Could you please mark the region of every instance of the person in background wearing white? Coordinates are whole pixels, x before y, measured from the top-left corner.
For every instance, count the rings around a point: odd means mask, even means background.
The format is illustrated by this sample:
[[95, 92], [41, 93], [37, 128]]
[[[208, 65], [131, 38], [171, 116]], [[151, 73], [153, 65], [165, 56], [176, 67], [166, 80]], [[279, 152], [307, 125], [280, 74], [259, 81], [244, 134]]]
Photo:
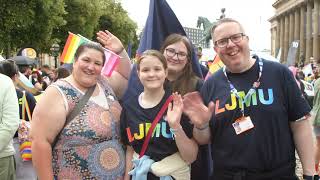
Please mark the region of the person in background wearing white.
[[12, 141], [15, 133], [18, 128], [20, 119], [19, 118], [19, 110], [18, 101], [14, 85], [11, 79], [5, 75], [0, 74], [0, 82], [1, 86], [0, 91], [0, 179], [7, 180], [15, 180], [15, 169], [14, 156], [15, 152]]

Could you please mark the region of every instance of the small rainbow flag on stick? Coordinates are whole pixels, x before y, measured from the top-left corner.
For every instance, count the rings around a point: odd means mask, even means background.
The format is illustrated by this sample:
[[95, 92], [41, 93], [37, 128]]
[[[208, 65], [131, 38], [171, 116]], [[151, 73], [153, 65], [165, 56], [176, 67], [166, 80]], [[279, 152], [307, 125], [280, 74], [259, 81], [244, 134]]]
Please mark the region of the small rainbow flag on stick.
[[82, 37], [77, 35], [70, 32], [69, 31], [69, 35], [65, 44], [63, 52], [60, 58], [60, 61], [64, 63], [71, 64], [73, 63], [75, 53], [78, 47], [83, 43], [88, 42], [88, 39]]
[[208, 64], [209, 68], [209, 72], [207, 74], [205, 78], [205, 80], [210, 76], [214, 74], [216, 72], [221, 68], [224, 66], [224, 65], [219, 56], [216, 53], [216, 55], [213, 62], [210, 64]]

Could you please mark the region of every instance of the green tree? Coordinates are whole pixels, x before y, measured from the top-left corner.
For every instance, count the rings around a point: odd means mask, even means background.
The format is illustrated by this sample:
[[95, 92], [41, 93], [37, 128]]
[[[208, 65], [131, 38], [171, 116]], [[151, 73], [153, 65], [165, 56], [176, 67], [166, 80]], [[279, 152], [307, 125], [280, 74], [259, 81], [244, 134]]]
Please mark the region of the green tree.
[[94, 36], [95, 30], [98, 23], [99, 18], [101, 15], [101, 8], [99, 5], [99, 1], [101, 0], [93, 0], [89, 1], [85, 0], [65, 0], [65, 4], [66, 6], [65, 8], [67, 12], [64, 16], [64, 18], [67, 22], [67, 23], [54, 31], [54, 33], [53, 37], [59, 39], [60, 41], [60, 46], [64, 46], [66, 40], [68, 35], [68, 32], [72, 32], [76, 34], [80, 34], [90, 39]]
[[102, 8], [102, 15], [101, 15], [99, 20], [99, 24], [96, 31], [100, 30], [104, 30], [106, 29], [108, 30], [118, 37], [123, 43], [126, 48], [130, 42], [132, 45], [132, 49], [133, 55], [134, 55], [138, 45], [138, 41], [136, 32], [137, 28], [137, 27], [136, 23], [129, 18], [128, 14], [122, 7], [120, 3], [117, 3], [111, 0], [101, 0], [100, 5]]
[[18, 48], [27, 47], [34, 47], [39, 53], [44, 52], [49, 52], [51, 45], [55, 42], [59, 43], [62, 48], [64, 45], [69, 31], [78, 34], [78, 33], [90, 39], [95, 39], [95, 31], [107, 29], [109, 30], [121, 39], [126, 48], [129, 42], [133, 44], [133, 53], [138, 44], [136, 32], [137, 26], [128, 16], [126, 11], [122, 8], [120, 3], [117, 3], [113, 0], [93, 0], [89, 1], [85, 0], [30, 0], [26, 1], [20, 0], [0, 0], [0, 52], [4, 50], [7, 57], [12, 55], [12, 52], [16, 52]]
[[54, 28], [57, 28], [65, 23], [64, 19], [63, 19], [61, 15], [65, 13], [64, 8], [64, 4], [63, 0], [30, 0], [26, 1], [20, 0], [12, 0], [8, 1], [4, 0], [1, 0], [0, 5], [0, 49], [5, 50], [5, 56], [7, 57], [11, 56], [13, 51], [15, 51], [19, 48], [28, 46], [33, 47], [40, 52], [47, 52], [52, 43], [51, 35]]

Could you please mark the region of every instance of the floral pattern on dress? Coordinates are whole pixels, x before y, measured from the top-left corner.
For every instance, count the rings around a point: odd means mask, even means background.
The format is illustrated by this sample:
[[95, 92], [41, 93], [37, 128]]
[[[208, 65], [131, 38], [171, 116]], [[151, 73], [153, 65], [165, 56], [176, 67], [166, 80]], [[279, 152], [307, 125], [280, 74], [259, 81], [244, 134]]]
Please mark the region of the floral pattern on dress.
[[[52, 162], [54, 175], [56, 179], [91, 179], [104, 180], [123, 179], [125, 166], [125, 155], [124, 150], [120, 142], [120, 117], [121, 107], [115, 99], [108, 98], [109, 109], [105, 109], [89, 100], [81, 111], [68, 125], [64, 127], [52, 152], [53, 156]], [[70, 114], [71, 111], [82, 96], [81, 93], [65, 80], [59, 80], [54, 84], [61, 89], [67, 99]], [[111, 95], [115, 98], [114, 94], [108, 85], [104, 82], [99, 81], [105, 91], [106, 98], [107, 97]], [[114, 145], [112, 149], [110, 145]]]
[[[111, 137], [111, 130], [110, 132], [111, 127], [111, 123], [109, 119], [111, 118], [108, 111], [101, 111], [101, 109], [98, 110], [94, 110], [89, 114], [88, 115], [88, 125], [90, 128], [95, 129], [95, 132], [97, 136], [106, 136]], [[97, 104], [96, 106], [98, 106]]]
[[80, 180], [81, 178], [81, 177], [80, 173], [76, 170], [72, 168], [63, 168], [60, 172], [60, 176], [57, 178], [61, 179], [76, 180]]
[[[121, 148], [116, 147], [118, 146], [113, 146], [114, 141], [112, 139], [111, 141], [107, 141], [98, 145], [94, 145], [91, 149], [90, 156], [89, 154], [88, 162], [90, 163], [89, 168], [92, 173], [97, 176], [101, 176], [106, 175], [109, 177], [105, 179], [115, 179], [118, 177], [114, 174], [119, 174], [121, 170], [125, 168], [125, 157], [123, 156], [119, 156], [119, 152], [125, 153], [123, 152], [125, 151]], [[108, 147], [112, 146], [115, 148], [110, 148]]]

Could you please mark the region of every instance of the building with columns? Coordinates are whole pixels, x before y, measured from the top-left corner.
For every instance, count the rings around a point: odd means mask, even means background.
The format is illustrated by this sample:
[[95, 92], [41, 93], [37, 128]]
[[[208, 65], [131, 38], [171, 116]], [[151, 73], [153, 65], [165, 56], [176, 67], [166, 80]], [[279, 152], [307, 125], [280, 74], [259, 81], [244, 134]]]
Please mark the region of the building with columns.
[[310, 62], [310, 58], [312, 57], [316, 60], [320, 60], [319, 51], [320, 50], [319, 43], [319, 8], [320, 0], [276, 0], [272, 5], [275, 9], [275, 15], [269, 19], [271, 26], [271, 54], [274, 56], [278, 55], [279, 48], [281, 51], [281, 56], [280, 60], [282, 63], [286, 61], [290, 45], [293, 43], [291, 42], [298, 40], [299, 42], [299, 48], [298, 48], [295, 60], [296, 63], [300, 63], [302, 60], [306, 64]]

